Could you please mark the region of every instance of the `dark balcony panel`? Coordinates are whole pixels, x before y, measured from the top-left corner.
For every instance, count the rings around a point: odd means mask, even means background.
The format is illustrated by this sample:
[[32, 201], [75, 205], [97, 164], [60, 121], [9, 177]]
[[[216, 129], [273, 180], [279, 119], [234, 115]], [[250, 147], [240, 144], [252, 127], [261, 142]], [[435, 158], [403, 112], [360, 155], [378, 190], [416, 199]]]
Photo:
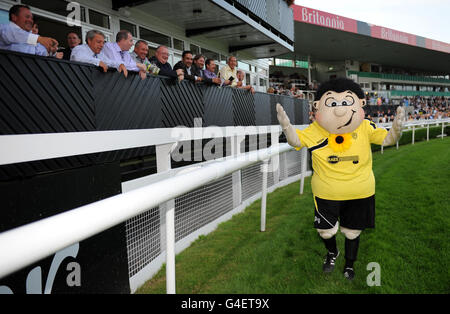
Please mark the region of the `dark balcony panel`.
[[256, 125], [256, 118], [254, 97], [249, 91], [237, 89], [233, 89], [233, 118], [235, 126], [252, 126]]
[[93, 77], [95, 84], [96, 127], [98, 131], [111, 130], [145, 129], [158, 128], [162, 127], [161, 120], [161, 79], [154, 77], [150, 77], [143, 81], [136, 72], [129, 72], [127, 79], [123, 74], [115, 72], [102, 73], [94, 70]]
[[308, 100], [304, 99], [295, 99], [294, 102], [295, 122], [298, 125], [310, 124], [309, 117], [309, 104]]
[[261, 126], [271, 125], [271, 95], [263, 93], [255, 93], [255, 101], [256, 121], [256, 125]]
[[163, 127], [167, 128], [181, 126], [190, 127], [194, 127], [194, 120], [198, 118], [201, 120], [204, 115], [203, 93], [200, 87], [191, 82], [185, 81], [178, 83], [172, 80], [163, 80], [161, 83], [161, 101], [162, 119]]
[[204, 120], [205, 126], [229, 126], [233, 125], [233, 92], [231, 88], [211, 88], [205, 86], [203, 94], [203, 98], [205, 109]]
[[81, 65], [52, 59], [7, 52], [9, 53], [0, 53], [0, 67], [1, 71], [0, 90], [0, 112], [0, 135], [13, 134], [46, 133], [62, 132], [95, 131], [93, 86], [91, 76], [91, 69]]

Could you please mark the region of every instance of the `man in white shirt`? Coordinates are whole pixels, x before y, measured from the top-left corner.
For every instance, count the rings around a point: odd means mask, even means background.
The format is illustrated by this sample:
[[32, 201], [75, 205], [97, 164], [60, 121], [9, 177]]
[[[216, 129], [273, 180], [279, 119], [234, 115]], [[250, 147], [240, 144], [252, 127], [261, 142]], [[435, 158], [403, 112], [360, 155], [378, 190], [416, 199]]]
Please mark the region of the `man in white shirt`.
[[237, 71], [237, 60], [235, 56], [230, 56], [227, 61], [227, 65], [221, 68], [219, 72], [219, 77], [225, 80], [229, 80], [231, 83], [230, 85], [233, 87], [238, 87], [242, 86], [242, 82], [238, 82]]
[[138, 72], [142, 79], [146, 79], [146, 69], [145, 65], [141, 64], [137, 64], [130, 55], [129, 51], [134, 44], [132, 35], [129, 31], [123, 30], [117, 33], [115, 43], [107, 42], [103, 49], [103, 53], [111, 60], [117, 62], [121, 62], [124, 64], [128, 71]]
[[9, 11], [9, 17], [10, 23], [6, 24], [0, 25], [0, 49], [8, 50], [32, 54], [36, 54], [36, 47], [38, 43], [45, 47], [48, 53], [51, 49], [56, 50], [58, 43], [55, 39], [47, 37], [40, 36], [32, 33], [33, 21], [33, 16], [28, 6], [22, 5], [14, 5]]
[[104, 46], [105, 36], [102, 32], [96, 30], [92, 30], [87, 33], [86, 39], [87, 44], [81, 45], [76, 46], [72, 51], [71, 57], [71, 61], [76, 61], [80, 62], [89, 63], [101, 67], [106, 74], [109, 67], [117, 68], [118, 72], [122, 72], [126, 78], [128, 76], [128, 72], [124, 64], [110, 59], [104, 54], [102, 50]]

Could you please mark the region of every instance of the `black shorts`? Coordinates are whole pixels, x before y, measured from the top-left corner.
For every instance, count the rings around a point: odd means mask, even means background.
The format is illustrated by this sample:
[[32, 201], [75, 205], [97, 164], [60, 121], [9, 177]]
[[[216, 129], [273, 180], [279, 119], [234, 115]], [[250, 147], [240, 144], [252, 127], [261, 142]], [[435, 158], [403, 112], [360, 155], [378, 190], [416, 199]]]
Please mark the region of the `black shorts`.
[[316, 203], [314, 226], [317, 229], [328, 229], [333, 228], [338, 220], [340, 221], [340, 226], [350, 229], [357, 230], [363, 230], [367, 228], [375, 228], [375, 195], [367, 198], [351, 200], [339, 201], [322, 199], [315, 196], [315, 205]]

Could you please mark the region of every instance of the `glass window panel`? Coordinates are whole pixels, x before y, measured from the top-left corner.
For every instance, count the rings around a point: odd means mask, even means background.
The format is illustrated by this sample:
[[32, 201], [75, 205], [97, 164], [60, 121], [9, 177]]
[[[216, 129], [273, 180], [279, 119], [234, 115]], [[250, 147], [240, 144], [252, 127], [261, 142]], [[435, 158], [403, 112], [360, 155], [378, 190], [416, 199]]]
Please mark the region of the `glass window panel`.
[[64, 16], [67, 16], [69, 12], [67, 9], [68, 2], [64, 0], [49, 0], [45, 1], [39, 0], [22, 0], [21, 2], [26, 5], [37, 8], [54, 13]]
[[174, 47], [172, 48], [182, 51], [184, 50], [184, 41], [174, 38], [173, 40], [174, 44]]
[[221, 55], [217, 53], [209, 50], [207, 49], [202, 48], [202, 53], [206, 58], [207, 59], [219, 60], [220, 56]]
[[201, 54], [200, 53], [200, 47], [192, 44], [190, 46], [190, 51], [195, 55]]
[[9, 12], [4, 10], [0, 10], [0, 24], [8, 24], [9, 22]]
[[101, 27], [109, 29], [110, 27], [110, 25], [109, 16], [90, 9], [89, 10], [89, 20], [90, 24], [96, 25]]
[[133, 37], [137, 37], [137, 30], [136, 25], [120, 20], [120, 30], [125, 30], [129, 31], [132, 35]]
[[139, 27], [140, 33], [140, 38], [157, 44], [162, 45], [169, 47], [172, 47], [170, 37], [160, 33], [152, 31], [142, 27]]
[[246, 71], [250, 71], [250, 65], [246, 63], [238, 61], [238, 68]]

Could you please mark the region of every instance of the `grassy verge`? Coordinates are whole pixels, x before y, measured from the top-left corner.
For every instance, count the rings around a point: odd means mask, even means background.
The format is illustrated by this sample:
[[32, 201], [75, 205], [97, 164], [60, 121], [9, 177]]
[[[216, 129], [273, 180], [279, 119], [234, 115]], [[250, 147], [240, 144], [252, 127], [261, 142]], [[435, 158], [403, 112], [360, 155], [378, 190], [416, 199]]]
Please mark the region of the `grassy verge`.
[[[267, 232], [259, 233], [260, 201], [255, 202], [244, 212], [221, 224], [215, 232], [201, 237], [190, 247], [176, 257], [177, 293], [186, 294], [206, 293], [229, 294], [243, 293], [272, 294], [307, 293], [448, 293], [450, 289], [450, 245], [447, 237], [450, 226], [449, 203], [450, 139], [446, 138], [402, 146], [398, 151], [394, 148], [385, 149], [384, 154], [374, 153], [374, 171], [377, 182], [376, 200], [377, 204], [376, 229], [362, 233], [358, 260], [355, 264], [356, 277], [353, 282], [347, 281], [341, 274], [345, 259], [338, 258], [335, 272], [325, 275], [321, 270], [325, 249], [313, 226], [313, 203], [309, 177], [306, 182], [304, 195], [298, 195], [298, 182], [280, 189], [268, 196]], [[165, 293], [165, 267], [155, 277], [139, 289], [136, 293]], [[369, 287], [365, 279], [370, 272], [365, 268], [369, 262], [377, 262], [381, 268], [381, 286]], [[338, 234], [338, 246], [343, 253], [344, 247], [344, 236]]]

